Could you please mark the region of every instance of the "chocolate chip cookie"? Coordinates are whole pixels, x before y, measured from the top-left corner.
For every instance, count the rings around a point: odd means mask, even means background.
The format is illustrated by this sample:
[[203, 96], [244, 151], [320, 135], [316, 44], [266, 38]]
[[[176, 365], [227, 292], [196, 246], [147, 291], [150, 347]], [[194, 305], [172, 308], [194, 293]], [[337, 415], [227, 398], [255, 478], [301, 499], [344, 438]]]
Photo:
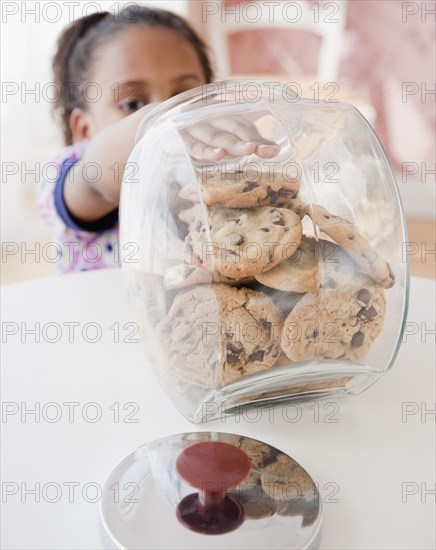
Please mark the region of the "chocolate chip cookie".
[[260, 482], [255, 483], [244, 483], [236, 490], [229, 491], [233, 497], [241, 503], [244, 509], [246, 519], [259, 519], [272, 516], [276, 513], [277, 507], [275, 501], [264, 491]]
[[191, 224], [186, 240], [186, 247], [194, 253], [202, 266], [211, 271], [217, 271], [223, 275], [238, 279], [254, 275], [270, 269], [293, 254], [301, 241], [302, 231], [301, 221], [298, 215], [289, 209], [270, 207], [259, 207], [248, 209], [210, 208], [208, 212], [208, 224], [204, 220], [200, 206], [195, 208], [195, 217]]
[[255, 276], [256, 280], [264, 285], [278, 290], [297, 293], [314, 292], [321, 288], [335, 288], [341, 285], [346, 285], [353, 279], [357, 266], [348, 254], [343, 251], [337, 244], [324, 240], [317, 241], [312, 238], [303, 235], [301, 242], [294, 254], [270, 270]]
[[178, 289], [200, 284], [222, 283], [233, 284], [247, 284], [253, 282], [255, 277], [248, 277], [241, 279], [236, 279], [224, 276], [217, 272], [213, 273], [202, 268], [196, 265], [184, 264], [178, 264], [166, 270], [164, 277], [164, 286], [167, 290]]
[[277, 502], [297, 501], [306, 496], [312, 499], [316, 491], [316, 487], [311, 478], [300, 465], [291, 458], [283, 453], [279, 453], [273, 462], [265, 466], [262, 470], [261, 479], [261, 483], [264, 490], [269, 496]]
[[271, 516], [275, 513], [282, 516], [302, 516], [302, 526], [310, 525], [319, 517], [319, 494], [315, 484], [307, 472], [293, 459], [276, 448], [256, 440], [231, 434], [220, 434], [220, 440], [236, 446], [245, 451], [254, 465], [249, 477], [229, 492], [243, 505], [247, 518], [254, 519]]
[[393, 286], [395, 282], [395, 277], [389, 265], [371, 246], [365, 237], [356, 230], [352, 223], [345, 219], [330, 213], [323, 207], [319, 205], [313, 204], [310, 206], [306, 207], [306, 212], [321, 231], [330, 237], [346, 251], [360, 267], [365, 272], [376, 282], [385, 288], [389, 288]]
[[299, 183], [297, 177], [284, 176], [278, 172], [264, 173], [259, 174], [255, 171], [243, 171], [225, 172], [219, 171], [215, 174], [205, 173], [200, 176], [198, 182], [189, 184], [180, 190], [180, 197], [195, 202], [200, 202], [203, 198], [204, 204], [212, 206], [221, 206], [229, 208], [249, 208], [257, 206], [272, 205], [280, 206], [287, 203], [296, 197], [299, 189]]
[[239, 446], [250, 458], [252, 462], [254, 469], [260, 469], [274, 461], [279, 451], [271, 446], [256, 440], [248, 438], [241, 438], [242, 440]]
[[283, 317], [270, 298], [263, 293], [254, 291], [247, 288], [237, 288], [221, 284], [199, 286], [180, 293], [176, 296], [169, 312], [157, 327], [156, 333], [167, 356], [169, 369], [180, 379], [186, 383], [206, 388], [219, 388], [228, 383], [237, 379], [272, 367], [280, 353], [280, 339]]
[[283, 351], [292, 361], [303, 361], [317, 358], [337, 359], [342, 358], [358, 361], [362, 360], [373, 342], [381, 332], [385, 316], [386, 302], [383, 288], [362, 274], [355, 277], [352, 286], [332, 289], [327, 288], [321, 293], [309, 293], [305, 295], [288, 316], [284, 324], [281, 343]]

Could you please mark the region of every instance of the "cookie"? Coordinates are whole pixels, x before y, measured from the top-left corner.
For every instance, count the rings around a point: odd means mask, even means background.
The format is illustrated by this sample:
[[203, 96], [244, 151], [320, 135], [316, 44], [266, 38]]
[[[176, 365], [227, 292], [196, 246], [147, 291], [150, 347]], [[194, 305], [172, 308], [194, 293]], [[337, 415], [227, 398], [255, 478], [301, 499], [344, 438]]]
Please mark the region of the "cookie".
[[221, 275], [217, 272], [213, 273], [195, 265], [183, 264], [178, 264], [166, 270], [164, 277], [164, 287], [168, 290], [185, 288], [193, 285], [217, 283], [223, 283], [232, 284], [236, 283], [241, 284], [247, 284], [253, 281], [255, 277], [247, 277], [239, 280]]
[[230, 208], [249, 208], [257, 206], [274, 205], [278, 206], [286, 204], [297, 196], [299, 185], [297, 178], [285, 177], [277, 172], [259, 174], [255, 171], [245, 171], [225, 172], [219, 171], [215, 174], [205, 173], [199, 177], [198, 183], [192, 183], [182, 188], [179, 194], [181, 198], [195, 202], [203, 202], [210, 206], [220, 206]]
[[325, 289], [322, 293], [306, 294], [287, 317], [283, 329], [281, 343], [282, 349], [289, 358], [294, 361], [303, 361], [313, 359], [337, 359], [342, 358], [359, 361], [366, 355], [372, 343], [380, 333], [384, 322], [386, 303], [383, 288], [362, 275], [356, 276], [352, 286], [333, 289]]
[[335, 288], [341, 285], [346, 285], [353, 279], [357, 266], [351, 258], [337, 244], [324, 240], [317, 241], [312, 238], [303, 235], [301, 242], [294, 254], [270, 270], [255, 276], [256, 280], [266, 286], [283, 291], [300, 293], [315, 292], [319, 288]]
[[310, 476], [302, 469], [300, 465], [291, 458], [283, 453], [279, 453], [273, 462], [263, 468], [261, 476], [261, 483], [264, 491], [273, 499], [277, 502], [297, 501], [305, 496], [314, 495], [316, 488]]
[[273, 366], [280, 352], [280, 337], [283, 318], [271, 299], [267, 295], [243, 287], [237, 288], [220, 284], [199, 286], [180, 293], [176, 296], [169, 312], [157, 327], [156, 333], [168, 358], [168, 367], [177, 377], [187, 383], [206, 388], [218, 388], [241, 377], [253, 374]]
[[249, 483], [243, 484], [236, 490], [231, 491], [232, 496], [241, 503], [244, 509], [245, 517], [248, 519], [260, 519], [266, 517], [270, 517], [275, 514], [277, 507], [275, 502], [263, 489], [261, 484], [259, 482], [255, 483]]
[[289, 314], [298, 302], [304, 295], [304, 293], [288, 292], [284, 292], [267, 286], [260, 283], [253, 276], [253, 280], [249, 283], [245, 283], [249, 288], [263, 292], [272, 298], [278, 309], [283, 313], [285, 317]]
[[302, 231], [301, 221], [298, 215], [289, 209], [270, 207], [260, 207], [248, 209], [210, 208], [208, 219], [209, 225], [205, 225], [200, 207], [197, 206], [195, 220], [191, 223], [185, 246], [194, 253], [203, 267], [211, 271], [217, 271], [223, 275], [238, 279], [245, 277], [252, 276], [272, 268], [286, 258], [292, 255], [301, 241]]
[[[286, 355], [283, 351], [279, 356], [277, 360], [275, 365], [276, 367], [289, 365], [293, 363]], [[265, 393], [258, 396], [262, 398], [270, 396], [274, 396], [274, 392], [265, 392]], [[281, 392], [277, 392], [278, 396]]]
[[[221, 440], [237, 447], [244, 451], [250, 459], [253, 468], [249, 476], [240, 484], [241, 486], [256, 483], [260, 480], [260, 473], [263, 467], [273, 462], [280, 451], [275, 448], [260, 441], [242, 436], [236, 436], [232, 434], [221, 434]], [[241, 488], [238, 485], [237, 488]]]
[[256, 440], [248, 438], [243, 437], [240, 444], [240, 448], [248, 455], [255, 469], [262, 469], [265, 465], [269, 464], [274, 461], [279, 451], [271, 446]]
[[164, 318], [167, 310], [167, 297], [164, 291], [163, 277], [159, 275], [146, 273], [140, 270], [126, 270], [124, 276], [128, 294], [134, 313], [135, 319], [137, 319], [142, 330], [148, 330], [148, 326], [154, 326]]
[[307, 203], [302, 200], [298, 195], [297, 197], [292, 199], [288, 202], [287, 202], [285, 206], [293, 211], [302, 219], [307, 215], [306, 211], [308, 207]]
[[393, 286], [395, 282], [395, 277], [388, 263], [382, 258], [378, 254], [371, 246], [365, 237], [356, 230], [352, 223], [345, 219], [330, 213], [323, 207], [319, 205], [313, 204], [309, 207], [306, 207], [306, 212], [321, 231], [330, 237], [346, 251], [360, 267], [362, 271], [369, 275], [373, 280], [381, 285], [385, 288], [389, 288]]

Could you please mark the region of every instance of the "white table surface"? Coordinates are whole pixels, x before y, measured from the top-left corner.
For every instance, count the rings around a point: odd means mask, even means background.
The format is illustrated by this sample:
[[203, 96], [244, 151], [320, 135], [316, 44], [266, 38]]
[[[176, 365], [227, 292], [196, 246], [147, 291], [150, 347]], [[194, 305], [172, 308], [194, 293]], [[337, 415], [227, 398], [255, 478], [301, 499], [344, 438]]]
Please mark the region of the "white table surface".
[[[435, 416], [424, 412], [435, 408], [435, 336], [421, 330], [435, 328], [435, 281], [412, 279], [408, 323], [417, 323], [418, 332], [403, 344], [395, 365], [384, 377], [360, 396], [337, 401], [336, 423], [326, 421], [333, 408], [322, 409], [328, 401], [319, 401], [319, 422], [309, 404], [301, 404], [301, 420], [294, 422], [285, 421], [280, 407], [275, 409], [272, 421], [267, 413], [254, 423], [248, 418], [228, 418], [194, 426], [179, 414], [159, 388], [146, 366], [139, 344], [115, 342], [113, 324], [119, 323], [121, 341], [128, 333], [123, 324], [132, 320], [126, 300], [120, 271], [115, 269], [23, 283], [1, 287], [3, 343], [1, 379], [2, 385], [2, 549], [100, 549], [99, 514], [97, 492], [116, 463], [140, 445], [152, 439], [183, 431], [212, 430], [240, 433], [263, 440], [290, 454], [307, 469], [319, 486], [324, 509], [321, 549], [426, 549], [435, 547], [435, 495], [430, 493], [435, 484]], [[101, 325], [101, 339], [94, 343], [85, 341], [97, 334], [87, 322]], [[23, 333], [39, 322], [41, 341], [37, 343], [34, 336]], [[72, 344], [65, 323], [79, 323]], [[39, 423], [34, 415], [20, 416], [36, 404], [40, 406]], [[102, 411], [100, 421], [90, 422], [97, 410], [90, 402], [96, 402]], [[113, 403], [120, 403], [120, 420], [115, 422]], [[71, 423], [66, 402], [76, 402]], [[402, 419], [403, 407], [415, 412]], [[125, 403], [137, 403], [137, 413], [130, 405], [123, 411]], [[122, 422], [129, 412], [135, 422]], [[40, 500], [27, 491], [35, 487]], [[56, 336], [56, 326], [56, 322], [62, 330]], [[59, 414], [58, 422], [48, 422]]]

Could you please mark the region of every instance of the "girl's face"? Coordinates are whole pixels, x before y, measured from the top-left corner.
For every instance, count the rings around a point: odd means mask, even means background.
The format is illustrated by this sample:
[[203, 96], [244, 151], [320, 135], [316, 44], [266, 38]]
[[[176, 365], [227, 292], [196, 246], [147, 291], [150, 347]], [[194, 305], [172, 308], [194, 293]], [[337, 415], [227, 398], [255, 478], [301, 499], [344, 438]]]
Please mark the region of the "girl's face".
[[194, 47], [180, 34], [164, 27], [150, 27], [146, 25], [136, 24], [116, 34], [112, 40], [106, 40], [95, 51], [89, 79], [94, 84], [85, 86], [88, 96], [87, 109], [75, 109], [70, 120], [74, 141], [79, 141], [92, 138], [101, 130], [112, 123], [134, 112], [149, 103], [161, 102], [177, 94], [205, 83], [203, 69]]

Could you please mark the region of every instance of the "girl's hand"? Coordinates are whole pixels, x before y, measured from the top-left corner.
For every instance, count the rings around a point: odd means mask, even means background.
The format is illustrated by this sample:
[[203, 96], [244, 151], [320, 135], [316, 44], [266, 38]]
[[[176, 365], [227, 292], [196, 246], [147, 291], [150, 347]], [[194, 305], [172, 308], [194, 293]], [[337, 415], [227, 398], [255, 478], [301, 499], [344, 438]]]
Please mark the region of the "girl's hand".
[[236, 116], [215, 118], [210, 121], [189, 127], [181, 132], [183, 139], [187, 145], [189, 154], [197, 161], [218, 161], [224, 158], [234, 158], [246, 155], [255, 154], [261, 158], [268, 159], [277, 155], [281, 149], [277, 143], [263, 138], [253, 123], [240, 115]]

